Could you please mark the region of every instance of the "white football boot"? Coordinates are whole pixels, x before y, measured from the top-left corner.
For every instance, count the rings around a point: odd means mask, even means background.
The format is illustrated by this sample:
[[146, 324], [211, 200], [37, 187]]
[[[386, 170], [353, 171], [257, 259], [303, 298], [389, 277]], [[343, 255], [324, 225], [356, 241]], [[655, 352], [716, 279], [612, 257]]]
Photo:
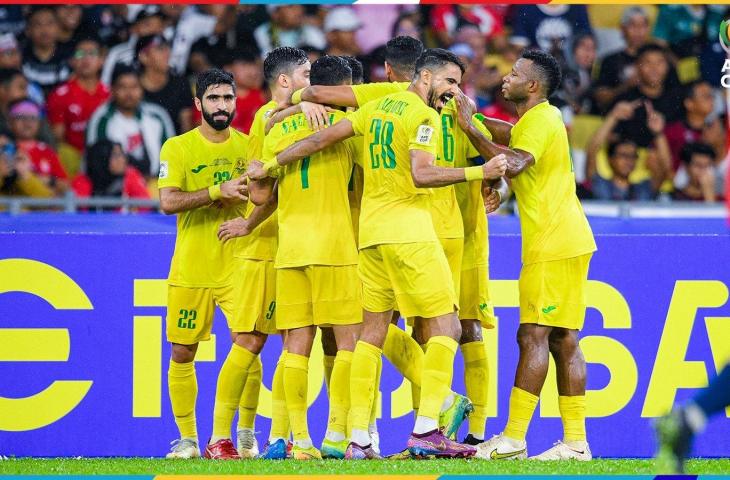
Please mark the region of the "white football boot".
[[490, 439], [477, 445], [477, 452], [475, 457], [486, 460], [523, 460], [527, 458], [527, 447], [525, 441], [520, 441], [509, 438], [501, 434], [494, 436]]
[[241, 429], [237, 431], [237, 451], [242, 459], [255, 458], [259, 455], [259, 451], [258, 444], [252, 429]]
[[171, 442], [172, 447], [170, 452], [165, 456], [169, 459], [176, 459], [174, 458], [184, 459], [199, 458], [201, 455], [197, 442], [191, 439], [185, 438], [181, 439], [178, 439]]
[[569, 460], [588, 461], [592, 460], [592, 455], [588, 443], [585, 441], [578, 441], [567, 443], [558, 441], [550, 449], [536, 456], [529, 458], [532, 460], [546, 461], [563, 460]]

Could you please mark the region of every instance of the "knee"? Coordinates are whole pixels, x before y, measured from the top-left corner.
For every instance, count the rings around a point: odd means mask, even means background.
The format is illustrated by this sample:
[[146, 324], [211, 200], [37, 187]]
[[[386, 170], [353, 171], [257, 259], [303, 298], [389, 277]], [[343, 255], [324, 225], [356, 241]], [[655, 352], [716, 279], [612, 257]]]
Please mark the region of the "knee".
[[197, 348], [197, 344], [193, 345], [187, 345], [177, 344], [173, 343], [171, 350], [171, 359], [176, 363], [189, 363], [194, 361], [195, 355]]
[[268, 335], [258, 332], [248, 332], [246, 333], [236, 333], [232, 334], [234, 343], [239, 346], [246, 349], [252, 353], [258, 355], [262, 350], [265, 344]]
[[454, 322], [452, 322], [452, 333], [451, 338], [457, 342], [459, 342], [463, 334], [463, 331], [461, 323], [456, 315], [454, 315]]
[[483, 341], [481, 323], [476, 320], [465, 320], [460, 322], [461, 328], [460, 344], [465, 344], [473, 342]]
[[517, 341], [520, 351], [527, 351], [535, 349], [548, 348], [546, 335], [545, 335], [539, 330], [537, 326], [533, 326], [521, 325], [518, 330], [517, 335]]
[[556, 356], [572, 356], [580, 350], [577, 332], [561, 329], [557, 329], [550, 334], [549, 339], [549, 347], [552, 354]]
[[321, 328], [321, 341], [324, 355], [329, 356], [335, 356], [337, 353], [338, 347], [334, 333], [331, 328]]

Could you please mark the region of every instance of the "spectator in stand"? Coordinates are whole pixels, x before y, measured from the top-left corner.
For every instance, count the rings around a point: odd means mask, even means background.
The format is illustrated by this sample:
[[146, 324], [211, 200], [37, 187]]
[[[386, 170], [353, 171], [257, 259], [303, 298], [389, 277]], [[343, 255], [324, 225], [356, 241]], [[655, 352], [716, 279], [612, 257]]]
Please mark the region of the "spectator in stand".
[[103, 138], [121, 144], [132, 165], [149, 178], [157, 177], [159, 167], [159, 153], [163, 143], [174, 134], [174, 126], [167, 112], [158, 105], [142, 101], [144, 93], [140, 83], [139, 74], [134, 68], [121, 65], [115, 69], [112, 79], [111, 99], [99, 107], [90, 118], [87, 129], [86, 146], [92, 145]]
[[175, 31], [175, 35], [172, 40], [171, 59], [171, 65], [173, 72], [179, 75], [184, 75], [188, 69], [189, 58], [193, 44], [200, 39], [213, 34], [219, 19], [222, 5], [202, 5], [200, 6], [192, 6], [186, 9], [180, 20]]
[[592, 73], [596, 56], [596, 41], [592, 35], [583, 33], [573, 37], [570, 50], [565, 57], [566, 63], [563, 68], [563, 82], [560, 89], [556, 94], [564, 101], [569, 104], [575, 114], [590, 113], [593, 100], [593, 92], [591, 87]]
[[511, 43], [526, 47], [537, 47], [552, 54], [557, 58], [561, 58], [572, 36], [582, 33], [592, 33], [585, 5], [521, 5], [514, 8], [512, 37], [510, 39]]
[[328, 46], [325, 54], [337, 56], [356, 56], [361, 53], [360, 48], [356, 40], [356, 32], [362, 27], [362, 23], [351, 7], [335, 7], [328, 12], [324, 21], [324, 29]]
[[33, 167], [29, 157], [23, 151], [17, 151], [12, 134], [6, 130], [0, 130], [0, 195], [12, 195], [38, 197], [52, 197], [55, 193], [33, 173]]
[[159, 105], [166, 110], [173, 122], [176, 133], [181, 134], [187, 132], [193, 127], [192, 114], [193, 106], [190, 86], [185, 78], [170, 73], [170, 43], [161, 35], [140, 37], [136, 46], [138, 60], [142, 68], [142, 72], [140, 76], [140, 81], [143, 88], [145, 101]]
[[693, 142], [685, 145], [680, 154], [681, 159], [684, 164], [688, 176], [688, 180], [687, 184], [684, 188], [675, 190], [673, 197], [675, 200], [692, 201], [702, 201], [710, 203], [722, 200], [722, 198], [716, 195], [715, 165], [715, 152], [712, 146], [705, 143]]
[[654, 135], [649, 129], [647, 121], [647, 111], [644, 107], [647, 100], [653, 109], [662, 114], [667, 123], [675, 122], [680, 116], [681, 102], [681, 93], [676, 89], [670, 89], [667, 85], [667, 77], [669, 66], [665, 50], [660, 46], [653, 44], [647, 44], [640, 48], [637, 57], [637, 74], [638, 82], [637, 86], [620, 95], [616, 99], [615, 103], [641, 101], [635, 111], [633, 116], [618, 123], [615, 130], [619, 137], [632, 140], [640, 147], [648, 147], [652, 142]]
[[593, 199], [611, 201], [649, 201], [655, 198], [656, 192], [649, 179], [636, 183], [631, 183], [629, 179], [635, 169], [638, 158], [637, 144], [627, 140], [620, 140], [609, 144], [607, 151], [608, 161], [612, 174], [611, 179], [606, 179], [597, 174], [593, 174], [592, 183]]
[[129, 165], [128, 159], [120, 144], [107, 140], [101, 140], [87, 148], [86, 159], [87, 170], [85, 175], [80, 175], [74, 179], [72, 186], [77, 196], [82, 197], [96, 196], [107, 197], [122, 197], [144, 199], [151, 198], [144, 177], [135, 167]]
[[77, 4], [61, 4], [56, 7], [56, 11], [59, 27], [58, 41], [61, 48], [66, 51], [74, 51], [77, 43], [81, 37], [82, 31], [80, 27], [82, 22], [83, 12], [81, 5]]
[[714, 116], [715, 108], [715, 96], [711, 85], [704, 81], [695, 81], [686, 86], [684, 99], [682, 103], [684, 112], [680, 119], [667, 125], [665, 131], [672, 155], [672, 164], [673, 172], [677, 173], [682, 164], [680, 153], [686, 144], [694, 142], [703, 142], [712, 146], [715, 152], [715, 158], [722, 159], [725, 155], [725, 145], [726, 139], [724, 125], [721, 119]]
[[304, 7], [300, 5], [266, 5], [271, 18], [270, 21], [259, 26], [254, 32], [254, 37], [263, 56], [275, 48], [282, 46], [300, 47], [306, 45], [322, 50], [326, 48], [326, 39], [321, 30], [316, 27], [304, 24]]
[[20, 5], [0, 5], [0, 32], [5, 33], [10, 33], [16, 35], [21, 34], [25, 27], [26, 23], [23, 13], [23, 7]]
[[63, 82], [70, 76], [70, 70], [67, 62], [71, 52], [59, 46], [59, 35], [60, 31], [59, 24], [54, 7], [44, 5], [33, 7], [28, 17], [26, 31], [28, 42], [23, 53], [23, 72], [28, 80], [37, 84], [43, 89], [44, 94], [48, 94], [54, 87]]
[[[631, 102], [625, 101], [617, 103], [607, 116], [605, 121], [589, 141], [586, 149], [587, 161], [585, 178], [590, 179], [594, 183], [598, 182], [600, 198], [606, 198], [606, 191], [613, 191], [600, 181], [599, 155], [607, 143], [609, 146], [608, 163], [613, 175], [602, 180], [611, 180], [619, 191], [632, 192], [630, 196], [649, 191], [648, 184], [653, 192], [657, 192], [665, 180], [669, 178], [671, 170], [671, 156], [667, 139], [663, 132], [665, 125], [663, 115], [652, 108], [650, 101], [635, 100]], [[652, 134], [651, 148], [638, 144], [632, 139], [616, 133], [616, 124], [636, 116], [636, 112], [640, 107], [649, 113], [644, 127]], [[644, 160], [640, 170], [633, 175], [638, 165], [640, 149], [644, 152]], [[627, 191], [626, 179], [638, 185]], [[639, 198], [629, 198], [646, 200], [646, 194]], [[633, 160], [629, 169], [630, 156]], [[628, 144], [632, 145], [629, 149]]]
[[422, 40], [423, 34], [418, 21], [418, 15], [414, 12], [405, 12], [400, 14], [394, 22], [390, 38], [394, 38], [398, 36], [406, 36], [421, 40]]
[[[230, 60], [225, 67], [225, 70], [230, 71], [233, 75], [236, 86], [236, 113], [231, 124], [233, 128], [248, 134], [256, 111], [268, 101], [262, 89], [263, 81], [263, 66], [261, 60], [250, 51], [240, 49], [230, 53]], [[195, 109], [196, 114], [200, 115], [199, 111]]]
[[[21, 71], [17, 69], [11, 69], [0, 68], [0, 128], [8, 128], [8, 106], [15, 101], [26, 98], [30, 98], [37, 103], [39, 103], [36, 98], [29, 95], [29, 91], [33, 90], [29, 83]], [[47, 121], [43, 119], [41, 127], [40, 138], [47, 143], [53, 143], [54, 139]]]
[[[17, 40], [13, 34], [9, 33], [0, 36], [0, 69], [5, 69], [22, 70], [22, 55]], [[43, 90], [36, 84], [28, 81], [27, 97], [40, 104], [45, 103]]]
[[219, 67], [228, 61], [227, 55], [238, 43], [235, 27], [237, 19], [235, 15], [236, 7], [232, 5], [208, 5], [208, 12], [217, 19], [212, 33], [197, 40], [191, 47], [188, 68], [193, 75], [213, 67]]
[[430, 15], [430, 21], [431, 27], [440, 45], [449, 46], [455, 41], [455, 37], [464, 26], [475, 26], [488, 41], [504, 34], [504, 10], [497, 6], [487, 5], [437, 5], [432, 8]]
[[23, 99], [11, 103], [8, 108], [10, 129], [16, 140], [16, 147], [30, 157], [34, 173], [48, 186], [58, 194], [64, 193], [68, 188], [68, 176], [55, 150], [49, 145], [38, 139], [41, 123], [41, 107], [29, 99]]
[[153, 5], [147, 5], [137, 11], [129, 28], [130, 34], [128, 41], [117, 45], [110, 49], [108, 53], [102, 70], [101, 79], [104, 84], [110, 85], [112, 80], [112, 75], [117, 65], [120, 64], [127, 66], [133, 65], [135, 58], [135, 47], [139, 38], [145, 36], [162, 34], [164, 26], [162, 20], [162, 15], [158, 7]]
[[109, 88], [100, 81], [99, 76], [103, 61], [101, 55], [101, 46], [98, 38], [88, 37], [79, 40], [70, 63], [72, 68], [72, 75], [69, 80], [55, 89], [48, 98], [47, 107], [49, 121], [55, 138], [59, 147], [60, 156], [68, 174], [73, 177], [80, 169], [82, 154], [85, 147], [85, 134], [87, 123], [94, 111], [109, 98], [110, 94]]

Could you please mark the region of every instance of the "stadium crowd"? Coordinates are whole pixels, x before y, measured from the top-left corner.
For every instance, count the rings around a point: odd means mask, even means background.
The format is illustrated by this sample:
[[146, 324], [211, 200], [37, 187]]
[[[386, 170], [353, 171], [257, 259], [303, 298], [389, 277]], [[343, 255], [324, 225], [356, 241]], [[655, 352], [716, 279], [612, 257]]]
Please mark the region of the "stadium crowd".
[[234, 73], [237, 89], [235, 128], [247, 133], [257, 109], [268, 101], [262, 73], [263, 56], [278, 45], [304, 48], [312, 60], [324, 54], [355, 56], [363, 62], [365, 82], [385, 81], [383, 62], [385, 41], [396, 35], [414, 36], [426, 44], [450, 49], [468, 65], [462, 87], [485, 116], [516, 122], [515, 108], [501, 97], [501, 80], [526, 47], [537, 47], [553, 54], [561, 61], [565, 79], [551, 102], [560, 108], [569, 131], [579, 197], [603, 200], [682, 200], [712, 202], [723, 199], [727, 145], [726, 92], [720, 85], [721, 69], [726, 55], [719, 42], [719, 27], [728, 10], [724, 5], [677, 5], [616, 7], [599, 5], [438, 5], [364, 5], [332, 7], [313, 5], [106, 5], [84, 6], [68, 4], [56, 6], [0, 5], [0, 195], [155, 197], [160, 148], [166, 139], [199, 125], [200, 113], [193, 107], [191, 92], [196, 74], [215, 65]]

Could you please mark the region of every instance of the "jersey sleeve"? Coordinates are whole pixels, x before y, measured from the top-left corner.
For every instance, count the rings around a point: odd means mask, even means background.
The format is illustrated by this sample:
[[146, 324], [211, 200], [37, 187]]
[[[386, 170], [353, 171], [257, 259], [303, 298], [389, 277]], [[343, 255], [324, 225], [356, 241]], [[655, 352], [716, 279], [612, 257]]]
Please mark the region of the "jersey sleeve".
[[367, 119], [367, 111], [370, 110], [365, 108], [361, 108], [356, 111], [351, 113], [346, 117], [352, 124], [353, 130], [356, 136], [360, 136], [365, 134], [367, 128], [365, 124]]
[[[282, 124], [278, 123], [271, 129], [264, 139], [261, 151], [261, 161], [265, 163], [266, 162], [273, 159], [280, 151], [284, 150], [287, 146], [282, 146], [282, 141], [284, 138], [282, 131]], [[282, 167], [272, 169], [269, 173], [269, 175], [274, 178], [278, 178], [283, 172]]]
[[352, 85], [352, 90], [357, 102], [357, 106], [361, 107], [368, 102], [379, 99], [387, 95], [404, 91], [410, 85], [406, 82], [396, 82], [392, 83], [388, 82], [377, 82], [375, 83], [362, 84], [356, 85]]
[[408, 146], [408, 150], [421, 150], [432, 154], [436, 157], [437, 153], [438, 136], [436, 127], [439, 122], [438, 114], [435, 111], [425, 108], [414, 113], [407, 124]]
[[548, 145], [553, 129], [549, 127], [550, 120], [542, 116], [534, 117], [530, 122], [517, 126], [512, 129], [510, 148], [517, 150], [517, 149], [525, 151], [533, 155], [536, 164], [540, 160]]
[[158, 188], [169, 187], [177, 187], [183, 189], [185, 184], [184, 154], [182, 149], [174, 139], [166, 141], [163, 145], [160, 154], [160, 165], [158, 183]]
[[[472, 123], [484, 136], [490, 140], [493, 138], [490, 132], [478, 118], [475, 113], [472, 117]], [[472, 158], [479, 157], [481, 154], [467, 138], [467, 145], [468, 143], [467, 152], [467, 158]]]

